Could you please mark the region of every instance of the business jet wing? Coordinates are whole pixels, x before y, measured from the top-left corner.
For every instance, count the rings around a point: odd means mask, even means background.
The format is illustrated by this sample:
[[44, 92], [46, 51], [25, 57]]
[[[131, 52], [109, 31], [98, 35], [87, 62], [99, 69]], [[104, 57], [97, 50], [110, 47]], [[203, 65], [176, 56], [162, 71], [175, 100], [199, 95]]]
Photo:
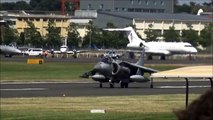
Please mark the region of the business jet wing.
[[62, 52], [60, 51], [54, 51], [55, 54], [60, 54]]
[[167, 50], [153, 49], [145, 49], [145, 53], [148, 54], [161, 55], [167, 55], [171, 54], [171, 52]]

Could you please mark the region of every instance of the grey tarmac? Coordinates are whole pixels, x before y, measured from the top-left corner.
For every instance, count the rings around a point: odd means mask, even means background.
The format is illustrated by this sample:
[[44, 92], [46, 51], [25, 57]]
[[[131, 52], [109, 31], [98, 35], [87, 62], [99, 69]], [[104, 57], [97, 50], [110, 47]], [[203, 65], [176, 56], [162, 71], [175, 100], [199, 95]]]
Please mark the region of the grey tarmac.
[[[115, 88], [110, 88], [108, 84], [103, 84], [103, 88], [99, 88], [99, 83], [93, 82], [85, 82], [65, 83], [1, 83], [0, 92], [1, 98], [5, 98], [26, 97], [64, 97], [62, 96], [71, 97], [75, 97], [96, 96], [120, 96], [141, 95], [150, 95], [171, 94], [185, 94], [185, 82], [183, 81], [179, 81], [173, 82], [169, 81], [166, 81], [162, 82], [154, 82], [154, 88], [150, 88], [148, 83], [131, 83], [129, 84], [129, 88], [120, 88], [120, 85], [118, 84], [115, 85]], [[205, 92], [206, 90], [210, 89], [210, 82], [208, 81], [190, 81], [190, 88], [189, 93], [192, 94], [201, 94]]]

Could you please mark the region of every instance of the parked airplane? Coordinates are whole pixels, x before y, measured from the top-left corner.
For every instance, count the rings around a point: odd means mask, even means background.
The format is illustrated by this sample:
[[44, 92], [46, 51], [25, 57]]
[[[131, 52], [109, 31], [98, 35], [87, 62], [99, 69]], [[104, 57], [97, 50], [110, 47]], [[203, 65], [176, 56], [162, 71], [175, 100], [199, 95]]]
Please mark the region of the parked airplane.
[[20, 50], [14, 46], [12, 45], [0, 45], [0, 53], [5, 55], [5, 57], [12, 57], [14, 55], [21, 54], [21, 50]]
[[140, 38], [139, 38], [135, 32], [132, 27], [127, 27], [125, 28], [121, 28], [105, 29], [103, 30], [112, 31], [125, 31], [127, 34], [129, 41], [129, 45], [128, 43], [127, 47], [135, 49], [139, 49], [145, 46], [145, 53], [147, 54], [148, 58], [148, 59], [152, 59], [152, 56], [155, 55], [159, 55], [161, 56], [161, 60], [165, 60], [166, 58], [164, 57], [168, 55], [179, 54], [193, 54], [197, 53], [196, 47], [195, 49], [190, 43], [184, 42], [146, 42]]
[[132, 82], [146, 82], [150, 81], [146, 76], [145, 78], [144, 73], [153, 73], [158, 71], [156, 70], [142, 66], [144, 65], [144, 52], [142, 52], [140, 59], [136, 62], [138, 63], [132, 63], [124, 61], [115, 60], [108, 56], [104, 57], [101, 61], [97, 63], [91, 71], [84, 73], [81, 77], [87, 78], [90, 76], [91, 76], [93, 80], [98, 81], [100, 84], [100, 88], [102, 88], [102, 83], [107, 82], [109, 82], [111, 88], [114, 88], [114, 83], [120, 83], [121, 88], [128, 88], [128, 84]]
[[114, 50], [108, 50], [103, 54], [103, 58], [104, 57], [108, 56], [114, 59], [117, 59], [123, 56], [123, 54], [121, 53], [119, 53]]
[[81, 52], [85, 52], [85, 50], [75, 50], [77, 49], [69, 50], [69, 49], [67, 45], [67, 38], [65, 38], [64, 43], [60, 48], [60, 51], [54, 51], [54, 54], [61, 54], [63, 58], [64, 56], [65, 58], [66, 54], [72, 54], [74, 58], [77, 58], [77, 54]]

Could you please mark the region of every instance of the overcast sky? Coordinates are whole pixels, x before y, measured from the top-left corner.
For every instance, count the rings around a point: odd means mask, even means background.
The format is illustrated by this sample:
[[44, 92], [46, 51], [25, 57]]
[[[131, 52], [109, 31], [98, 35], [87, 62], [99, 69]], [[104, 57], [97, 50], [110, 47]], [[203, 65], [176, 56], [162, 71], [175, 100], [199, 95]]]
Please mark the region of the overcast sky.
[[[212, 0], [178, 0], [180, 4], [192, 2], [200, 3], [209, 2]], [[2, 2], [10, 2], [23, 1], [29, 2], [31, 0], [0, 0]]]

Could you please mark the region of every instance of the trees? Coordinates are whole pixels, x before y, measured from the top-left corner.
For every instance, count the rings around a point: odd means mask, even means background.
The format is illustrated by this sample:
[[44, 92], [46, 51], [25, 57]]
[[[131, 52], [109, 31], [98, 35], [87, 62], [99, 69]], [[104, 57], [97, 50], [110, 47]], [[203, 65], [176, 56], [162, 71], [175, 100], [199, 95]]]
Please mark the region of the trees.
[[151, 29], [153, 26], [154, 25], [150, 24], [148, 30], [144, 30], [146, 31], [144, 32], [146, 35], [147, 42], [148, 41], [157, 41], [157, 36], [158, 38], [157, 32]]
[[2, 38], [1, 36], [1, 42], [0, 43], [2, 44], [6, 44], [7, 45], [13, 42], [16, 42], [18, 38], [18, 34], [17, 30], [13, 28], [8, 25], [5, 25], [1, 30], [1, 34]]
[[25, 36], [24, 32], [21, 32], [19, 36], [19, 38], [17, 42], [17, 45], [19, 45], [23, 46], [27, 44], [25, 38]]
[[32, 9], [30, 5], [24, 1], [17, 1], [15, 7], [14, 5], [14, 10], [31, 10]]
[[61, 1], [59, 0], [31, 0], [30, 3], [31, 7], [32, 5], [33, 10], [37, 10], [50, 11], [60, 11], [61, 9]]
[[88, 46], [89, 44], [89, 47], [93, 47], [91, 46], [94, 45], [101, 47], [103, 45], [102, 32], [101, 30], [94, 25], [92, 21], [90, 21], [88, 26], [87, 27], [87, 31], [88, 29], [87, 35], [84, 37], [83, 46]]
[[35, 26], [31, 21], [27, 21], [27, 23], [29, 27], [30, 28], [25, 29], [24, 33], [26, 41], [28, 44], [28, 46], [41, 47], [43, 46], [43, 39], [40, 33], [41, 32], [38, 32]]
[[55, 28], [55, 24], [54, 21], [50, 20], [48, 23], [48, 25], [47, 32], [48, 32], [46, 36], [45, 45], [46, 47], [51, 48], [59, 48], [57, 47], [61, 46], [62, 42], [60, 36], [60, 29], [56, 27]]
[[213, 43], [213, 34], [212, 36], [213, 30], [213, 24], [212, 23], [210, 24], [205, 26], [205, 27], [201, 32], [200, 37], [198, 42], [200, 42], [198, 43], [204, 47], [207, 47], [212, 45]]
[[81, 42], [81, 38], [79, 32], [77, 31], [78, 27], [77, 24], [73, 23], [70, 23], [67, 30], [68, 30], [68, 33], [67, 44], [69, 47], [73, 46], [78, 47]]
[[[109, 48], [115, 46], [116, 46], [117, 43], [115, 42], [117, 41], [119, 32], [111, 32], [103, 30], [102, 32], [103, 34], [102, 33], [103, 47], [105, 48]], [[112, 23], [108, 22], [106, 25], [106, 28], [116, 28], [116, 26]]]
[[193, 46], [198, 46], [198, 41], [199, 37], [197, 32], [194, 30], [193, 30], [191, 25], [188, 25], [189, 29], [190, 30], [183, 30], [182, 32], [182, 36], [181, 37], [182, 41], [191, 43]]
[[178, 32], [176, 31], [175, 30], [174, 26], [173, 26], [169, 28], [169, 30], [164, 32], [163, 36], [165, 41], [168, 42], [179, 42], [180, 40], [180, 36]]

